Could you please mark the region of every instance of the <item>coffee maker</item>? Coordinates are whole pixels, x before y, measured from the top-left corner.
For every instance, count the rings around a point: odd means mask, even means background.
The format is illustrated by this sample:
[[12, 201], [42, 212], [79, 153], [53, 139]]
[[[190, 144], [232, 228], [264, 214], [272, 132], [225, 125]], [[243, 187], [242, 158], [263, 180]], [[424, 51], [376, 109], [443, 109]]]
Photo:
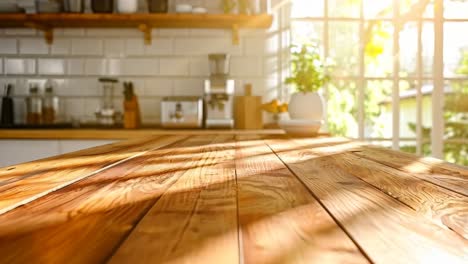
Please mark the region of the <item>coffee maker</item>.
[[229, 78], [230, 56], [227, 54], [209, 54], [210, 74], [210, 79], [205, 80], [204, 91], [205, 126], [207, 128], [234, 128], [234, 115], [233, 117], [235, 81]]

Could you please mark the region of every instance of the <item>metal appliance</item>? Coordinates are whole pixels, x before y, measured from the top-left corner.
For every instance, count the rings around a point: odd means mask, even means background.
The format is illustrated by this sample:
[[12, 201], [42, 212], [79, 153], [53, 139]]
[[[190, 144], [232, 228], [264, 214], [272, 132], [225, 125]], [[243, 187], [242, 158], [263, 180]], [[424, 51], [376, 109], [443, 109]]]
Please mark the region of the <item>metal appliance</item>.
[[173, 96], [163, 98], [161, 105], [161, 126], [164, 128], [203, 128], [203, 100], [201, 97], [191, 96]]
[[204, 91], [205, 123], [205, 128], [234, 128], [234, 96], [235, 84], [234, 80], [229, 79], [230, 55], [226, 54], [209, 54], [210, 72], [210, 79], [205, 80]]

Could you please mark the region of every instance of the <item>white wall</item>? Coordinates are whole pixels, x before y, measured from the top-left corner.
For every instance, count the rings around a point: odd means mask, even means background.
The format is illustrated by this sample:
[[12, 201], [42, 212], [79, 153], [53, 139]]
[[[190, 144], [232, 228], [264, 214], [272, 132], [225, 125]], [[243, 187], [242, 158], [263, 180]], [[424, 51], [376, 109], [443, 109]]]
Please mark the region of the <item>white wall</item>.
[[[271, 100], [277, 96], [281, 83], [278, 77], [278, 39], [275, 22], [271, 30], [242, 30], [240, 46], [234, 46], [231, 41], [231, 34], [230, 30], [186, 29], [153, 29], [153, 42], [151, 46], [144, 45], [142, 33], [135, 29], [58, 29], [54, 31], [54, 44], [49, 46], [45, 43], [42, 32], [30, 29], [10, 29], [0, 30], [0, 89], [6, 83], [16, 83], [15, 96], [17, 121], [24, 121], [24, 97], [28, 92], [28, 83], [37, 81], [42, 83], [49, 79], [55, 80], [59, 85], [57, 93], [62, 96], [66, 115], [85, 121], [94, 121], [94, 112], [98, 107], [101, 90], [97, 80], [100, 76], [110, 76], [117, 77], [122, 81], [133, 81], [142, 107], [143, 121], [147, 123], [159, 123], [159, 102], [163, 96], [174, 95], [202, 95], [203, 80], [209, 75], [207, 53], [224, 52], [232, 55], [231, 72], [237, 84], [237, 92], [241, 94], [243, 83], [252, 83], [255, 94], [264, 96], [264, 101]], [[194, 2], [205, 4], [211, 13], [220, 12], [218, 0], [195, 1]], [[121, 86], [116, 92], [118, 96], [115, 103], [118, 108], [122, 107]]]

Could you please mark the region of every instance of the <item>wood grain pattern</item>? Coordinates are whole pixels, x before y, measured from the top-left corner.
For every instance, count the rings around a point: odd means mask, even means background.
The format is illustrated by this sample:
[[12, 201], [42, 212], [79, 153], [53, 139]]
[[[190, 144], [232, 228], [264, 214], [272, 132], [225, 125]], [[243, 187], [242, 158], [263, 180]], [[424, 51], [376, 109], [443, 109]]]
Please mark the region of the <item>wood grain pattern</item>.
[[[365, 146], [358, 146], [360, 155], [355, 155], [355, 149], [347, 150], [332, 144], [331, 145], [307, 149], [311, 154], [323, 156], [335, 153], [331, 157], [335, 161], [336, 166], [359, 178], [381, 190], [381, 191], [405, 204], [443, 227], [450, 228], [468, 240], [468, 199], [467, 197], [428, 182], [422, 181], [412, 173], [405, 172], [382, 164], [363, 157], [375, 157], [374, 150]], [[301, 145], [312, 145], [318, 140], [302, 139], [290, 139]], [[374, 155], [367, 154], [368, 151]], [[340, 149], [343, 151], [336, 151]]]
[[234, 151], [232, 136], [218, 136], [201, 157], [198, 166], [194, 168], [186, 170], [174, 185], [162, 196], [141, 221], [125, 242], [121, 246], [110, 261], [110, 263], [148, 263], [152, 262], [163, 263], [239, 263], [237, 224], [236, 196], [234, 158]]
[[236, 151], [236, 165], [238, 186], [239, 220], [241, 225], [244, 263], [368, 263], [367, 259], [363, 256], [359, 250], [308, 191], [288, 170], [278, 158], [264, 142], [255, 138], [240, 137]]
[[231, 29], [233, 25], [248, 28], [269, 28], [274, 18], [270, 15], [265, 14], [257, 15], [212, 14], [176, 14], [172, 13], [160, 14], [138, 13], [140, 14], [82, 14], [60, 13], [58, 14], [0, 14], [0, 28], [7, 27], [25, 27], [25, 24], [33, 24], [48, 28], [52, 27], [67, 28], [79, 27], [116, 28], [130, 27], [137, 28], [139, 25], [144, 24], [152, 27], [163, 28], [224, 28]]
[[387, 195], [370, 185], [341, 169], [335, 164], [335, 160], [329, 156], [315, 155], [306, 151], [285, 151], [285, 149], [298, 147], [292, 142], [287, 140], [269, 140], [269, 145], [275, 150], [283, 150], [277, 154], [288, 166], [320, 200], [327, 209], [341, 224], [366, 253], [374, 263], [466, 263], [468, 255], [468, 242], [461, 237], [449, 230], [445, 230], [429, 221], [410, 208]]
[[436, 184], [464, 195], [468, 197], [468, 168], [451, 164], [431, 158], [423, 158], [411, 154], [369, 146], [365, 146], [360, 150], [356, 150], [355, 154], [405, 172], [409, 172], [423, 180]]
[[178, 135], [182, 136], [197, 135], [217, 135], [256, 134], [280, 135], [286, 133], [280, 129], [243, 130], [220, 129], [215, 130], [203, 129], [194, 129], [190, 130], [184, 129], [173, 130], [161, 129], [139, 129], [135, 130], [115, 129], [64, 129], [56, 130], [36, 129], [32, 130], [22, 129], [0, 129], [0, 139], [117, 139], [127, 140], [130, 139], [139, 139], [151, 136]]
[[155, 202], [186, 170], [196, 166], [205, 148], [212, 140], [204, 137], [192, 137], [186, 141], [164, 148], [152, 151], [129, 162], [124, 163], [67, 187], [10, 212], [0, 216], [0, 254], [5, 262], [12, 263], [33, 263], [37, 257], [49, 263], [98, 263], [107, 259], [140, 219]]
[[[155, 139], [147, 139], [134, 142], [119, 143], [95, 148], [87, 151], [81, 151], [49, 159], [28, 163], [3, 170], [0, 176], [3, 182], [0, 186], [0, 215], [19, 206], [44, 196], [54, 191], [67, 186], [126, 160], [139, 156], [151, 150], [160, 148], [172, 144], [184, 138], [177, 135]], [[14, 176], [19, 176], [19, 179], [13, 179]]]

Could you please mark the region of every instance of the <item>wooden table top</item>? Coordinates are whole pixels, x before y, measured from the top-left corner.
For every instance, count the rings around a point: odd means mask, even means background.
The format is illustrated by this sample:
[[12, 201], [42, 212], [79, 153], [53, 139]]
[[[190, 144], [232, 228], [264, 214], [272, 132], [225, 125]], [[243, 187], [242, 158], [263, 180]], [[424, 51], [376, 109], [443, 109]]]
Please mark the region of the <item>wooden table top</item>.
[[308, 263], [468, 263], [468, 168], [371, 146], [340, 138], [288, 138], [284, 136], [246, 135], [186, 136], [173, 135], [137, 139], [0, 169], [0, 263]]

